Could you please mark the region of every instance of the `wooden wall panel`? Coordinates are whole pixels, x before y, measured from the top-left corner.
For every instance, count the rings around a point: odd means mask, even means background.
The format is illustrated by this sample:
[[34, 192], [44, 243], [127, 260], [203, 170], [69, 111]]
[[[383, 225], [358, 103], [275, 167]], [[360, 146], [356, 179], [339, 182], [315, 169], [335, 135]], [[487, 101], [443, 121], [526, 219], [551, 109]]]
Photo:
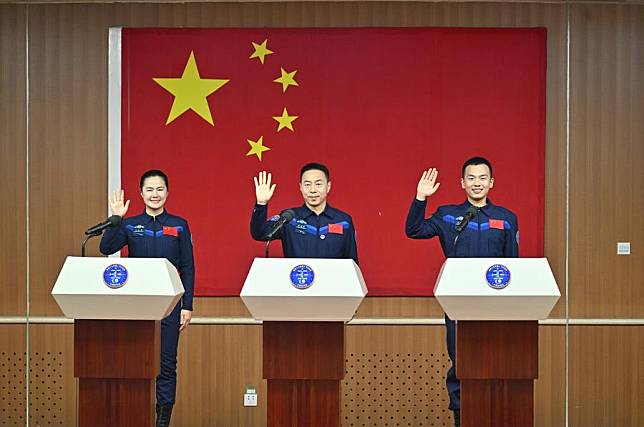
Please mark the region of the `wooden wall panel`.
[[[262, 326], [237, 326], [191, 325], [180, 337], [179, 351], [177, 401], [173, 418], [173, 425], [196, 427], [260, 427], [266, 425], [266, 383], [262, 378]], [[258, 407], [243, 407], [243, 396], [246, 386], [254, 386], [258, 393]]]
[[570, 352], [569, 395], [570, 427], [603, 426], [644, 426], [644, 359], [641, 352], [644, 347], [644, 328], [640, 326], [572, 326], [570, 330]]
[[67, 324], [33, 324], [29, 326], [30, 344], [29, 352], [30, 370], [30, 400], [29, 405], [30, 411], [29, 420], [31, 426], [48, 426], [73, 427], [77, 425], [77, 381], [74, 377], [73, 348], [73, 325]]
[[[573, 5], [571, 11], [571, 83], [571, 180], [570, 297], [571, 317], [607, 317], [644, 318], [644, 299], [642, 249], [644, 245], [644, 216], [640, 215], [644, 202], [644, 194], [641, 190], [644, 166], [644, 33], [644, 5]], [[617, 241], [631, 241], [631, 256], [616, 256]]]
[[[451, 421], [451, 414], [447, 409], [447, 397], [444, 387], [444, 378], [447, 362], [443, 325], [431, 326], [350, 326], [346, 328], [347, 376], [343, 384], [343, 425], [383, 425], [378, 422], [371, 424], [364, 419], [369, 416], [385, 416], [402, 425], [442, 425]], [[239, 326], [191, 325], [181, 337], [179, 351], [177, 404], [173, 418], [176, 424], [194, 427], [232, 426], [259, 427], [265, 425], [266, 409], [266, 388], [261, 372], [261, 326]], [[73, 377], [73, 325], [31, 325], [31, 419], [33, 424], [76, 426], [76, 381]], [[563, 396], [564, 360], [563, 327], [541, 326], [540, 331], [540, 376], [535, 388], [535, 426], [551, 427], [563, 425]], [[25, 328], [19, 324], [0, 327], [1, 346], [0, 352], [10, 359], [24, 355]], [[259, 394], [259, 407], [244, 408], [241, 402], [245, 386], [255, 386]], [[8, 399], [21, 411], [24, 407], [24, 391], [17, 390], [9, 392]], [[0, 417], [0, 425], [15, 425], [8, 422], [8, 414]], [[411, 388], [402, 390], [401, 384], [408, 381]], [[389, 395], [379, 396], [387, 388]], [[384, 382], [379, 386], [372, 379]], [[8, 407], [6, 401], [0, 403]]]
[[554, 10], [549, 9], [544, 12], [544, 23], [547, 23], [548, 32], [546, 114], [545, 190], [544, 247], [544, 254], [548, 259], [558, 284], [562, 296], [550, 315], [551, 318], [565, 318], [565, 301], [567, 297], [565, 290], [566, 276], [566, 254], [565, 250], [566, 234], [566, 173], [566, 76], [567, 72], [566, 53], [566, 6]]
[[[448, 360], [445, 341], [445, 330], [442, 325], [430, 326], [362, 326], [347, 326], [346, 334], [347, 374], [343, 383], [342, 418], [343, 426], [382, 426], [386, 425], [415, 426], [450, 426], [452, 421], [444, 381]], [[539, 331], [539, 378], [535, 384], [535, 427], [562, 427], [565, 423], [565, 329], [560, 326], [540, 326]]]
[[534, 421], [535, 427], [565, 427], [565, 354], [566, 350], [565, 339], [565, 326], [545, 326], [541, 325], [539, 329], [539, 369], [538, 378], [535, 382], [534, 395]]
[[26, 350], [26, 325], [2, 324], [0, 328], [0, 426], [5, 427], [24, 426], [26, 414], [26, 387], [25, 376], [26, 362], [25, 358]]
[[243, 317], [247, 318], [251, 316], [249, 312], [239, 297], [195, 297], [193, 305], [194, 313], [193, 315], [199, 317]]
[[346, 327], [346, 364], [347, 374], [342, 383], [341, 418], [343, 427], [404, 426], [436, 426], [453, 425], [452, 412], [448, 410], [448, 397], [445, 387], [445, 376], [449, 360], [444, 339], [445, 331], [443, 326], [373, 326], [359, 325]]
[[435, 298], [387, 297], [380, 297], [376, 298], [365, 298], [359, 307], [355, 318], [443, 318], [444, 314], [440, 306]]
[[0, 10], [0, 198], [3, 202], [3, 212], [0, 224], [0, 316], [24, 315], [26, 306], [26, 173], [26, 125], [25, 74], [26, 66], [25, 41], [26, 7], [16, 5], [1, 5]]
[[[67, 5], [29, 7], [30, 100], [30, 217], [31, 249], [30, 253], [31, 315], [61, 315], [50, 293], [61, 266], [68, 255], [79, 255], [84, 229], [106, 217], [107, 148], [106, 141], [106, 102], [107, 32], [103, 16], [105, 6]], [[95, 243], [90, 245], [89, 254], [97, 254]], [[103, 13], [88, 13], [90, 9]]]

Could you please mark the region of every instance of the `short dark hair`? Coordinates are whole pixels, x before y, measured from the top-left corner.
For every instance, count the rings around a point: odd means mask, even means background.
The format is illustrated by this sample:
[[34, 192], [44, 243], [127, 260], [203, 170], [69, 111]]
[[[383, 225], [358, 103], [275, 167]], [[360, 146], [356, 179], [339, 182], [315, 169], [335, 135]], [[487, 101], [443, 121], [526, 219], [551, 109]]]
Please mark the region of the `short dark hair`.
[[144, 184], [144, 182], [147, 178], [152, 177], [160, 177], [164, 180], [165, 184], [167, 190], [169, 190], [169, 184], [167, 175], [162, 171], [157, 169], [151, 169], [142, 174], [141, 178], [140, 179], [140, 188], [142, 191]]
[[474, 165], [485, 165], [489, 168], [490, 172], [490, 179], [492, 176], [492, 166], [490, 162], [485, 158], [481, 157], [473, 157], [469, 159], [463, 164], [462, 171], [462, 176], [464, 179], [465, 175], [465, 171], [467, 167], [467, 166]]
[[310, 170], [318, 170], [323, 172], [327, 180], [327, 182], [330, 181], [330, 176], [329, 169], [324, 165], [320, 163], [313, 162], [305, 164], [301, 169], [300, 174], [300, 182], [304, 173]]

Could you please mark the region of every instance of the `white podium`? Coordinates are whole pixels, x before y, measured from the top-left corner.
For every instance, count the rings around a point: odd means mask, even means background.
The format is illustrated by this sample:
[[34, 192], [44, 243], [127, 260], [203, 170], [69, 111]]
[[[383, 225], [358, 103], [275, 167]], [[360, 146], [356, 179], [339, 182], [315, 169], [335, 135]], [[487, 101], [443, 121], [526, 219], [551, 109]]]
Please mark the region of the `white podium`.
[[560, 296], [560, 292], [546, 258], [448, 258], [443, 265], [434, 289], [435, 296], [449, 317], [457, 321], [456, 338], [456, 375], [461, 381], [461, 427], [500, 427], [533, 426], [534, 410], [533, 387], [538, 374], [538, 319], [546, 319]]
[[368, 292], [360, 269], [352, 259], [322, 259], [284, 258], [274, 259], [256, 258], [251, 267], [240, 295], [253, 317], [263, 321], [263, 376], [268, 381], [268, 400], [267, 427], [340, 427], [340, 382], [345, 375], [344, 322], [352, 318], [361, 302]]
[[177, 270], [168, 260], [156, 258], [92, 258], [68, 257], [51, 292], [63, 312], [67, 317], [76, 319], [74, 323], [74, 374], [79, 380], [79, 427], [118, 426], [136, 427], [153, 425], [154, 420], [154, 405], [155, 397], [154, 382], [159, 366], [160, 347], [158, 321], [169, 314], [182, 296], [184, 291]]
[[[434, 295], [445, 312], [454, 320], [535, 320], [546, 319], [561, 295], [546, 258], [448, 258], [443, 264], [434, 288]], [[486, 279], [488, 269], [495, 265], [505, 266], [510, 272], [509, 282], [503, 288], [501, 283], [496, 288], [489, 285]]]
[[[251, 266], [240, 295], [244, 303], [255, 319], [273, 321], [350, 321], [368, 291], [360, 269], [352, 259], [273, 258], [256, 258]], [[291, 271], [299, 265], [308, 265], [312, 270], [314, 276], [310, 286], [303, 285], [298, 287], [291, 282]]]
[[[184, 290], [177, 270], [166, 258], [70, 257], [66, 259], [51, 293], [66, 317], [77, 319], [161, 320], [170, 313], [183, 294]], [[103, 274], [110, 265], [121, 265], [127, 272], [126, 280], [120, 287], [118, 282], [111, 287], [106, 284]], [[115, 270], [111, 273], [112, 277], [120, 270]]]

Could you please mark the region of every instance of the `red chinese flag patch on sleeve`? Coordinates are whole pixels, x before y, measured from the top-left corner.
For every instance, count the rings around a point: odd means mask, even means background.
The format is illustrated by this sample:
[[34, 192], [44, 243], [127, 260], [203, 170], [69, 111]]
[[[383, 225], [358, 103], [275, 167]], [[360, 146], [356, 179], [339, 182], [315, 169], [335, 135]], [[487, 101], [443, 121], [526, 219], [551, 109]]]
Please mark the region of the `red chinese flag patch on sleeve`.
[[178, 229], [175, 227], [164, 226], [163, 229], [163, 235], [168, 235], [178, 237]]
[[504, 228], [504, 221], [502, 220], [494, 219], [490, 219], [489, 222], [489, 227], [492, 229], [496, 229], [503, 230]]
[[343, 234], [343, 228], [342, 224], [329, 224], [328, 227], [328, 232], [334, 234]]

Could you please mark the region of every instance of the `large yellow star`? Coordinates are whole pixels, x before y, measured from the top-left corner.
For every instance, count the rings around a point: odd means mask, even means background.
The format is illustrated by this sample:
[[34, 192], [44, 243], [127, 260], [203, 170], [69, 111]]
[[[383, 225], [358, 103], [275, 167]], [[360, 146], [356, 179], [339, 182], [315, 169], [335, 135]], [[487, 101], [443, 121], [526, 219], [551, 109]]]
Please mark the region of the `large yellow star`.
[[267, 151], [271, 150], [270, 149], [269, 147], [263, 145], [263, 136], [260, 136], [258, 140], [257, 141], [253, 141], [249, 139], [246, 141], [250, 144], [251, 148], [246, 154], [246, 156], [256, 155], [261, 162], [262, 158], [262, 152]]
[[281, 70], [281, 76], [273, 81], [282, 84], [283, 92], [286, 92], [287, 88], [291, 85], [298, 86], [300, 85], [294, 80], [294, 77], [297, 72], [297, 70], [295, 70], [291, 72], [286, 72], [282, 67]]
[[214, 125], [209, 106], [206, 98], [230, 81], [227, 79], [201, 79], [199, 73], [193, 51], [191, 51], [189, 58], [185, 67], [181, 78], [154, 78], [153, 80], [169, 92], [175, 97], [166, 124], [167, 125], [188, 110], [192, 110], [213, 126]]
[[289, 130], [294, 131], [293, 127], [292, 122], [296, 120], [299, 116], [289, 116], [286, 107], [285, 107], [281, 116], [273, 116], [272, 118], [278, 122], [279, 124], [277, 131], [279, 132], [280, 131], [284, 128], [291, 129]]
[[257, 58], [260, 60], [261, 64], [264, 64], [265, 56], [268, 55], [273, 54], [274, 52], [268, 49], [267, 46], [267, 39], [266, 39], [262, 42], [264, 43], [258, 44], [252, 41], [252, 46], [254, 47], [254, 51], [249, 58], [250, 59]]

